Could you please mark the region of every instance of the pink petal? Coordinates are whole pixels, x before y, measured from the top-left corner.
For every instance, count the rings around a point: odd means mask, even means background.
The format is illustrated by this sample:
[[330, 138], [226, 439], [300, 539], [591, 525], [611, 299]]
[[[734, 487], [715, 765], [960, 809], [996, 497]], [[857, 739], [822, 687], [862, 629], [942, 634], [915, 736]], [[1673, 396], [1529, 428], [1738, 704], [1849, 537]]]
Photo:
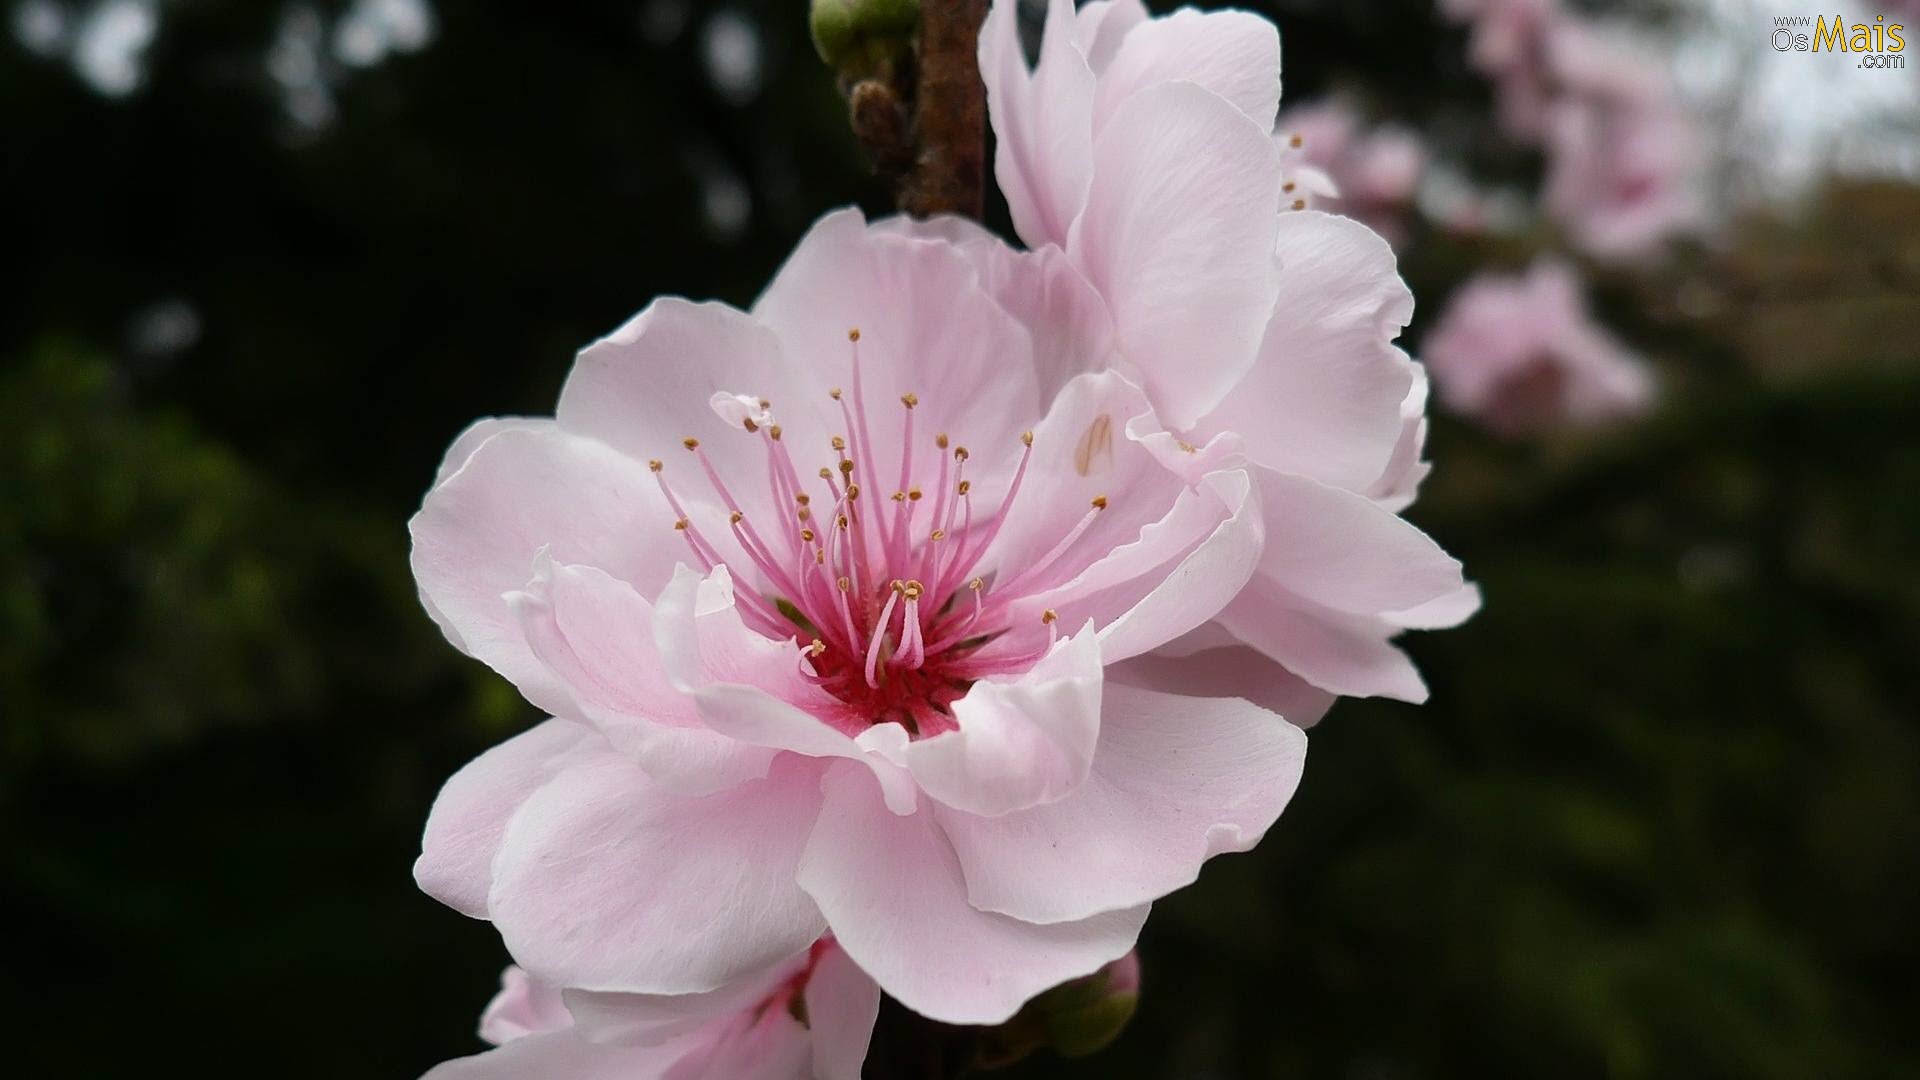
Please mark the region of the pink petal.
[[1365, 615], [1414, 607], [1457, 591], [1463, 586], [1460, 564], [1421, 531], [1365, 497], [1301, 477], [1260, 469], [1257, 474], [1267, 531], [1259, 572], [1289, 593], [1333, 610]]
[[461, 468], [481, 444], [502, 431], [517, 430], [541, 431], [554, 429], [556, 422], [550, 418], [540, 417], [486, 417], [475, 421], [457, 435], [449, 446], [437, 471], [432, 486], [437, 487]]
[[763, 969], [805, 948], [826, 928], [818, 912], [793, 880], [798, 860], [819, 806], [818, 772], [796, 759], [777, 765], [769, 776], [714, 795], [688, 799], [661, 791], [625, 758], [601, 758], [566, 771], [535, 793], [512, 819], [496, 861], [488, 908], [510, 951], [536, 978], [583, 990], [663, 994], [700, 993]]
[[[734, 480], [733, 490], [748, 513], [764, 515], [784, 508], [767, 506], [768, 485], [739, 483], [738, 478], [762, 476], [766, 470], [764, 439], [724, 420], [707, 405], [716, 392], [771, 400], [779, 423], [804, 442], [825, 439], [832, 421], [819, 387], [786, 362], [774, 332], [751, 317], [725, 305], [664, 297], [580, 354], [561, 394], [556, 414], [563, 429], [600, 439], [637, 461], [663, 460], [682, 500], [725, 510], [682, 441], [693, 436], [722, 476]], [[676, 516], [667, 513], [645, 535], [658, 537], [660, 546], [671, 549], [680, 541], [665, 532]]]
[[1105, 70], [1112, 62], [1126, 36], [1135, 28], [1147, 21], [1150, 16], [1141, 0], [1091, 0], [1081, 6], [1076, 14], [1075, 39], [1096, 74]]
[[[817, 404], [833, 406], [825, 391], [837, 386], [852, 394], [850, 330], [857, 328], [873, 445], [867, 456], [897, 468], [904, 450], [904, 394], [917, 396], [915, 456], [931, 463], [934, 435], [944, 432], [979, 455], [973, 475], [984, 488], [997, 453], [1009, 471], [1020, 448], [1017, 436], [1037, 419], [1040, 410], [1030, 334], [988, 294], [972, 261], [952, 245], [928, 243], [886, 227], [867, 227], [856, 210], [832, 212], [814, 225], [754, 307], [754, 315], [779, 333], [784, 363], [817, 382]], [[831, 460], [825, 445], [788, 439], [801, 461]], [[845, 433], [835, 406], [833, 433]], [[790, 407], [774, 402], [776, 413]]]
[[881, 995], [880, 986], [854, 963], [842, 948], [835, 946], [822, 951], [809, 977], [803, 994], [812, 1044], [812, 1075], [819, 1080], [859, 1080], [877, 1016]]
[[799, 677], [800, 650], [794, 642], [773, 642], [746, 627], [734, 605], [731, 580], [724, 566], [705, 579], [682, 566], [656, 608], [655, 639], [670, 679], [695, 701], [705, 726], [740, 742], [822, 758], [841, 757], [858, 760], [876, 773], [897, 813], [912, 811], [916, 799], [911, 778], [886, 757], [869, 751], [826, 718], [842, 716], [837, 703]]
[[502, 972], [502, 988], [484, 1009], [480, 1023], [480, 1036], [494, 1045], [501, 1045], [524, 1036], [572, 1028], [573, 1021], [558, 989], [532, 979], [519, 966], [509, 966]]
[[1187, 696], [1241, 698], [1281, 716], [1290, 724], [1306, 730], [1323, 718], [1337, 696], [1312, 684], [1252, 648], [1242, 645], [1212, 623], [1206, 629], [1217, 631], [1225, 642], [1181, 654], [1183, 643], [1196, 635], [1108, 669], [1109, 686], [1118, 683]]
[[1225, 99], [1267, 133], [1273, 129], [1280, 99], [1281, 54], [1279, 32], [1269, 19], [1244, 11], [1201, 12], [1188, 8], [1139, 24], [1126, 33], [1110, 63], [1100, 69], [1094, 107], [1094, 128], [1096, 137], [1126, 98], [1146, 88], [1174, 81], [1191, 82]]
[[528, 1080], [535, 1077], [571, 1080], [660, 1080], [674, 1061], [631, 1048], [600, 1046], [584, 1042], [567, 1030], [521, 1038], [488, 1052], [443, 1063], [427, 1072], [421, 1080]]
[[839, 945], [893, 997], [925, 1016], [947, 1023], [988, 1024], [1003, 1022], [1039, 991], [1097, 970], [1130, 950], [1148, 911], [1146, 905], [1070, 923], [1039, 925], [977, 910], [966, 901], [965, 884], [957, 858], [929, 811], [901, 817], [886, 811], [877, 787], [863, 770], [837, 764], [825, 780], [826, 801], [800, 869], [800, 882], [828, 917]]
[[667, 1072], [662, 1080], [802, 1080], [809, 1075], [812, 1057], [810, 1032], [785, 1009], [772, 1009], [756, 1017], [742, 1017], [717, 1038], [684, 1057]]
[[1063, 798], [1085, 779], [1099, 735], [1101, 661], [1097, 638], [1090, 624], [1020, 676], [983, 679], [952, 707], [957, 729], [907, 744], [903, 759], [922, 789], [935, 800], [979, 815], [994, 815]]
[[584, 714], [617, 749], [632, 756], [655, 781], [678, 794], [705, 794], [765, 775], [774, 755], [770, 749], [745, 745], [701, 725], [696, 703], [669, 680], [654, 642], [654, 609], [629, 586], [592, 567], [556, 565], [543, 557], [527, 590], [508, 596], [535, 653], [565, 683]]
[[[551, 713], [570, 714], [576, 710], [563, 682], [534, 655], [504, 595], [524, 587], [532, 574], [536, 554], [543, 550], [560, 562], [595, 566], [647, 593], [663, 586], [677, 560], [665, 537], [673, 517], [644, 466], [596, 441], [550, 429], [497, 432], [478, 447], [463, 466], [430, 493], [409, 526], [413, 538], [412, 567], [425, 606], [453, 644], [508, 677], [532, 703]], [[663, 537], [659, 543], [637, 541], [650, 534]]]
[[1112, 684], [1107, 687], [1100, 744], [1089, 780], [1061, 801], [991, 819], [941, 808], [935, 811], [965, 871], [969, 899], [975, 907], [1042, 924], [1072, 921], [1149, 902], [1193, 882], [1205, 860], [1223, 852], [1250, 850], [1278, 817], [1298, 785], [1306, 751], [1305, 734], [1276, 715], [1239, 699], [1186, 697]]
[[1086, 209], [1075, 223], [1066, 249], [1107, 302], [1115, 318], [1118, 347], [1143, 374], [1149, 395], [1169, 427], [1186, 428], [1213, 407], [1251, 367], [1278, 285], [1273, 256], [1275, 217], [1248, 209], [1279, 205], [1277, 153], [1264, 129], [1217, 96], [1186, 82], [1141, 89], [1120, 105], [1094, 146], [1094, 177]]
[[997, 139], [995, 178], [1010, 207], [1017, 233], [1032, 248], [1065, 243], [1071, 225], [1086, 199], [1091, 171], [1092, 119], [1095, 79], [1074, 40], [1074, 0], [1050, 0], [1037, 66], [1029, 73], [1019, 37], [1016, 0], [996, 0], [980, 32], [979, 65], [987, 89], [989, 118]]
[[1219, 621], [1230, 633], [1314, 685], [1342, 696], [1384, 696], [1418, 704], [1427, 698], [1427, 688], [1411, 661], [1389, 641], [1403, 629], [1378, 616], [1356, 615], [1334, 611], [1288, 593], [1268, 579], [1256, 576], [1239, 598], [1220, 615]]
[[1369, 229], [1347, 218], [1307, 211], [1282, 213], [1279, 220], [1280, 291], [1260, 348], [1260, 360], [1196, 431], [1203, 438], [1228, 429], [1242, 435], [1252, 462], [1353, 490], [1361, 490], [1381, 476], [1403, 432], [1401, 409], [1413, 379], [1402, 353], [1390, 343], [1411, 316], [1413, 297], [1397, 274], [1392, 249]]
[[613, 1045], [660, 1046], [724, 1025], [740, 1012], [752, 1009], [805, 968], [806, 955], [784, 959], [764, 972], [733, 980], [709, 992], [666, 995], [564, 990], [564, 1001], [573, 1018], [575, 1031], [586, 1041]]
[[536, 791], [572, 763], [612, 751], [593, 731], [581, 723], [552, 719], [487, 750], [449, 778], [434, 802], [423, 833], [422, 852], [414, 864], [414, 876], [422, 891], [473, 918], [488, 918], [487, 895], [491, 879], [491, 867], [511, 815]]

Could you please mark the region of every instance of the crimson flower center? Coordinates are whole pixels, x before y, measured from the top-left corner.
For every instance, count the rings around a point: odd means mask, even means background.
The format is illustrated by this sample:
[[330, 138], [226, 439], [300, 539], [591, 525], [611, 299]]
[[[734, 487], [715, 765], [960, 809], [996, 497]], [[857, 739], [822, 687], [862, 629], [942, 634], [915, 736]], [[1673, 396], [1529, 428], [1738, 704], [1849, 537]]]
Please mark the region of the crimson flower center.
[[1073, 576], [1063, 557], [1108, 504], [1104, 495], [1041, 558], [1004, 574], [985, 569], [983, 559], [1012, 516], [1035, 449], [1032, 431], [1021, 434], [1022, 452], [1007, 489], [993, 508], [976, 506], [974, 485], [967, 475], [970, 452], [941, 432], [930, 437], [915, 432], [916, 394], [900, 397], [901, 460], [886, 463], [875, 458], [874, 417], [863, 388], [858, 329], [850, 331], [851, 393], [831, 389], [845, 428], [829, 440], [830, 461], [805, 478], [773, 416], [772, 402], [743, 395], [715, 394], [713, 408], [765, 449], [769, 510], [750, 514], [695, 438], [682, 440], [721, 506], [699, 522], [689, 514], [657, 459], [649, 463], [697, 563], [708, 573], [732, 560], [714, 541], [723, 527], [749, 566], [731, 566], [742, 585], [734, 594], [746, 624], [776, 641], [800, 639], [799, 673], [840, 703], [825, 720], [853, 734], [874, 724], [897, 720], [916, 738], [955, 729], [952, 707], [980, 677], [1024, 671], [1050, 649], [1058, 633], [1053, 609], [1040, 613], [1048, 635], [1007, 648], [1002, 641], [1017, 611]]

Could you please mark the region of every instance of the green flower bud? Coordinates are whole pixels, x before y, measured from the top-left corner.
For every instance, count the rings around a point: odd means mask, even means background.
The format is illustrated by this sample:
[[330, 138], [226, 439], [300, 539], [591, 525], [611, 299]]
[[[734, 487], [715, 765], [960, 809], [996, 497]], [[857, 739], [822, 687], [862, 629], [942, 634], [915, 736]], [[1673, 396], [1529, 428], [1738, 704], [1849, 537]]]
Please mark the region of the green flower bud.
[[858, 79], [875, 76], [888, 65], [900, 61], [911, 51], [919, 20], [919, 0], [812, 0], [810, 15], [811, 34], [820, 57], [844, 79]]

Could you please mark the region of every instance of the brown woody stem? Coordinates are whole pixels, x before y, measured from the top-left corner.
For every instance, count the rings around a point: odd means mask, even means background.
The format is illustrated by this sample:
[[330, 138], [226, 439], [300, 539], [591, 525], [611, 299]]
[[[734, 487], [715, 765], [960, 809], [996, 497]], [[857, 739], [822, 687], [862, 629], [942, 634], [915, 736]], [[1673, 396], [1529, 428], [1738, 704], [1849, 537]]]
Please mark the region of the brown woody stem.
[[977, 60], [977, 42], [988, 0], [922, 0], [915, 110], [917, 145], [912, 166], [900, 185], [900, 208], [918, 217], [951, 212], [978, 220], [982, 216], [985, 145], [985, 94]]

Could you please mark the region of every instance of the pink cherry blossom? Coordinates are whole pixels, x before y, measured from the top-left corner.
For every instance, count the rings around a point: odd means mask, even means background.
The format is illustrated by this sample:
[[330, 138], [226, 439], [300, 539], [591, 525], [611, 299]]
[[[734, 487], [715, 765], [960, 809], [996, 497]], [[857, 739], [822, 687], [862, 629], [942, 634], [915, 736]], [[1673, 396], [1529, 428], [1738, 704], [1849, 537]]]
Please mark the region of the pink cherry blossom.
[[[956, 1023], [998, 1023], [1038, 991], [1095, 970], [1130, 949], [1152, 900], [1191, 881], [1210, 855], [1253, 847], [1297, 785], [1305, 741], [1278, 716], [1243, 699], [1171, 693], [1114, 668], [1193, 631], [1230, 604], [1261, 562], [1265, 529], [1256, 479], [1244, 465], [1183, 460], [1139, 385], [1099, 363], [1112, 336], [1087, 285], [1047, 256], [973, 251], [930, 228], [871, 225], [840, 211], [812, 229], [751, 312], [664, 298], [580, 356], [551, 419], [484, 420], [458, 439], [413, 525], [413, 566], [425, 606], [455, 645], [498, 670], [553, 719], [485, 753], [449, 780], [431, 814], [415, 876], [430, 894], [497, 927], [517, 961], [541, 982], [589, 993], [708, 994], [802, 954], [825, 931], [890, 994], [922, 1014]], [[1136, 135], [1189, 120], [1179, 95], [1131, 105]]]
[[[1147, 444], [1190, 481], [1222, 468], [1247, 467], [1257, 489], [1267, 544], [1249, 585], [1208, 623], [1128, 665], [1131, 674], [1191, 693], [1230, 692], [1280, 708], [1297, 723], [1312, 723], [1337, 695], [1386, 695], [1422, 701], [1425, 684], [1391, 639], [1407, 629], [1455, 626], [1478, 607], [1456, 561], [1396, 514], [1410, 503], [1423, 475], [1426, 388], [1423, 371], [1392, 343], [1413, 310], [1387, 243], [1355, 221], [1303, 209], [1262, 219], [1246, 209], [1258, 200], [1279, 208], [1309, 169], [1289, 174], [1272, 134], [1279, 98], [1279, 44], [1272, 24], [1243, 12], [1180, 12], [1154, 20], [1136, 0], [1050, 5], [1037, 63], [1029, 70], [1021, 53], [1011, 0], [998, 0], [981, 32], [980, 58], [998, 144], [995, 168], [1021, 236], [1034, 251], [996, 277], [1031, 280], [1019, 292], [1050, 297], [1021, 311], [1047, 334], [1098, 343], [1106, 365], [1139, 382], [1166, 430]], [[1128, 125], [1128, 110], [1181, 116], [1177, 128], [1148, 135]], [[1000, 250], [984, 235], [967, 247], [975, 253]]]
[[1497, 114], [1503, 127], [1515, 137], [1538, 140], [1547, 132], [1549, 107], [1556, 92], [1551, 41], [1556, 31], [1570, 19], [1557, 0], [1445, 0], [1441, 8], [1450, 18], [1469, 25], [1468, 61], [1495, 85]]
[[[1303, 208], [1314, 205], [1362, 222], [1396, 246], [1404, 239], [1404, 220], [1426, 165], [1426, 150], [1412, 131], [1389, 125], [1367, 129], [1351, 104], [1340, 99], [1289, 107], [1277, 120], [1277, 137], [1281, 140], [1283, 164], [1296, 188], [1293, 192]], [[1297, 177], [1304, 171], [1314, 179], [1302, 183]]]
[[535, 979], [516, 966], [502, 975], [502, 988], [483, 1013], [479, 1034], [498, 1049], [442, 1064], [427, 1073], [425, 1080], [796, 1080], [858, 1080], [879, 1005], [880, 990], [830, 939], [818, 942], [805, 954], [715, 993], [668, 997], [563, 991]]
[[1426, 359], [1442, 399], [1450, 409], [1476, 419], [1502, 435], [1539, 433], [1564, 424], [1590, 423], [1640, 414], [1652, 405], [1654, 385], [1646, 365], [1592, 320], [1584, 303], [1580, 279], [1571, 268], [1557, 261], [1541, 260], [1522, 277], [1485, 276], [1468, 282], [1450, 301], [1424, 342]]
[[1679, 103], [1665, 71], [1656, 59], [1604, 38], [1589, 27], [1576, 24], [1560, 28], [1552, 42], [1562, 93], [1548, 109], [1544, 133], [1549, 163], [1544, 195], [1548, 212], [1568, 228], [1577, 246], [1603, 258], [1642, 255], [1699, 222], [1703, 211], [1695, 185], [1698, 173], [1700, 134]]

